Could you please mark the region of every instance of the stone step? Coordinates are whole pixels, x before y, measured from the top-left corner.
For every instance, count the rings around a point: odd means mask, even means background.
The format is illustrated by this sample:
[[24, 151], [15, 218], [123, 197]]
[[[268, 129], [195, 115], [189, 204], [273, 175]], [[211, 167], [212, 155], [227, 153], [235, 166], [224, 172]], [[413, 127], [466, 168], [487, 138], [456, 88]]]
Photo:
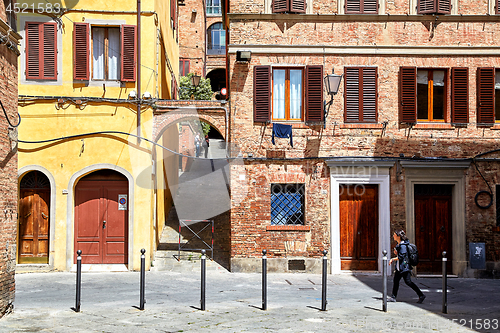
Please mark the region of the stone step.
[[[201, 252], [181, 251], [180, 261], [178, 260], [179, 256], [178, 251], [160, 251], [155, 252], [155, 258], [152, 263], [151, 271], [172, 271], [176, 272], [189, 271], [201, 271]], [[210, 259], [209, 255], [207, 255], [206, 264], [206, 270], [222, 270], [226, 271], [226, 269], [216, 262]], [[208, 250], [206, 254], [211, 254]]]

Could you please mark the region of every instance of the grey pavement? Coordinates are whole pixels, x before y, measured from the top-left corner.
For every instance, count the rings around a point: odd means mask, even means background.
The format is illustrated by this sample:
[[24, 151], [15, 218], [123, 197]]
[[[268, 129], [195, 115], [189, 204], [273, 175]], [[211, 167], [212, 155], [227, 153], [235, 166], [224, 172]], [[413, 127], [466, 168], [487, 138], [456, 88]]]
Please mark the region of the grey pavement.
[[[268, 275], [268, 311], [261, 311], [261, 274], [231, 273], [221, 269], [207, 271], [206, 311], [200, 311], [200, 271], [174, 272], [170, 271], [146, 272], [146, 302], [144, 311], [139, 311], [139, 272], [103, 273], [83, 273], [82, 278], [82, 293], [81, 312], [77, 313], [72, 310], [75, 305], [75, 273], [29, 273], [16, 275], [16, 297], [14, 305], [14, 312], [0, 319], [0, 332], [244, 332], [495, 332], [499, 332], [500, 308], [500, 280], [449, 279], [448, 314], [441, 314], [441, 278], [419, 278], [414, 280], [428, 297], [423, 304], [416, 304], [417, 298], [413, 291], [402, 283], [397, 303], [388, 303], [388, 311], [383, 313], [381, 297], [382, 277], [373, 275], [328, 275], [328, 300], [327, 311], [321, 311], [321, 275], [300, 273], [273, 273]], [[389, 278], [388, 287], [392, 286], [393, 279]]]

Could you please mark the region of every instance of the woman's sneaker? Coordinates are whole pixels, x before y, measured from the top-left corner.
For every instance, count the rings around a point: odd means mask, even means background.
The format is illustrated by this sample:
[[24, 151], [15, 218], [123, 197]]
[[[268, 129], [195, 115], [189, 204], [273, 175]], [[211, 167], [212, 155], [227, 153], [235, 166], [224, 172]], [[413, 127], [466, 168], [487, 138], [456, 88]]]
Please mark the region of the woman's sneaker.
[[426, 296], [425, 295], [421, 295], [423, 296], [420, 296], [418, 301], [416, 302], [419, 303], [423, 303], [424, 299], [425, 301]]
[[390, 302], [396, 302], [396, 297], [392, 296], [388, 298], [387, 301]]

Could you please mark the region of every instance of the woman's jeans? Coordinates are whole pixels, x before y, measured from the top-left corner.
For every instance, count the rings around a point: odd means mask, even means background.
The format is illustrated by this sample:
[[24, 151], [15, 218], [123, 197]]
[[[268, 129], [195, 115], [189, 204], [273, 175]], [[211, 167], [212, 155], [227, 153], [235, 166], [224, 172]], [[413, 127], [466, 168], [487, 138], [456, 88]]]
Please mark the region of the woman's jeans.
[[395, 273], [393, 283], [393, 287], [392, 296], [397, 297], [399, 286], [400, 279], [403, 278], [406, 284], [410, 287], [416, 292], [419, 297], [423, 296], [423, 294], [416, 284], [414, 284], [411, 280], [411, 271], [399, 272], [401, 271], [396, 270]]

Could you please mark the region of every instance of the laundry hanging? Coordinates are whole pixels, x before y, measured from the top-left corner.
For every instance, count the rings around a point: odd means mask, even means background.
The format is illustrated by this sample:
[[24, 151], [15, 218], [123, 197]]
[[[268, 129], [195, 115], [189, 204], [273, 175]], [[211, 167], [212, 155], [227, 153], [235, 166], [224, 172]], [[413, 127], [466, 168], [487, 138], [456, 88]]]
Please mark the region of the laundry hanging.
[[274, 145], [275, 143], [274, 138], [275, 136], [279, 138], [290, 138], [290, 144], [293, 148], [292, 128], [292, 125], [288, 125], [276, 123], [273, 123], [272, 142]]

